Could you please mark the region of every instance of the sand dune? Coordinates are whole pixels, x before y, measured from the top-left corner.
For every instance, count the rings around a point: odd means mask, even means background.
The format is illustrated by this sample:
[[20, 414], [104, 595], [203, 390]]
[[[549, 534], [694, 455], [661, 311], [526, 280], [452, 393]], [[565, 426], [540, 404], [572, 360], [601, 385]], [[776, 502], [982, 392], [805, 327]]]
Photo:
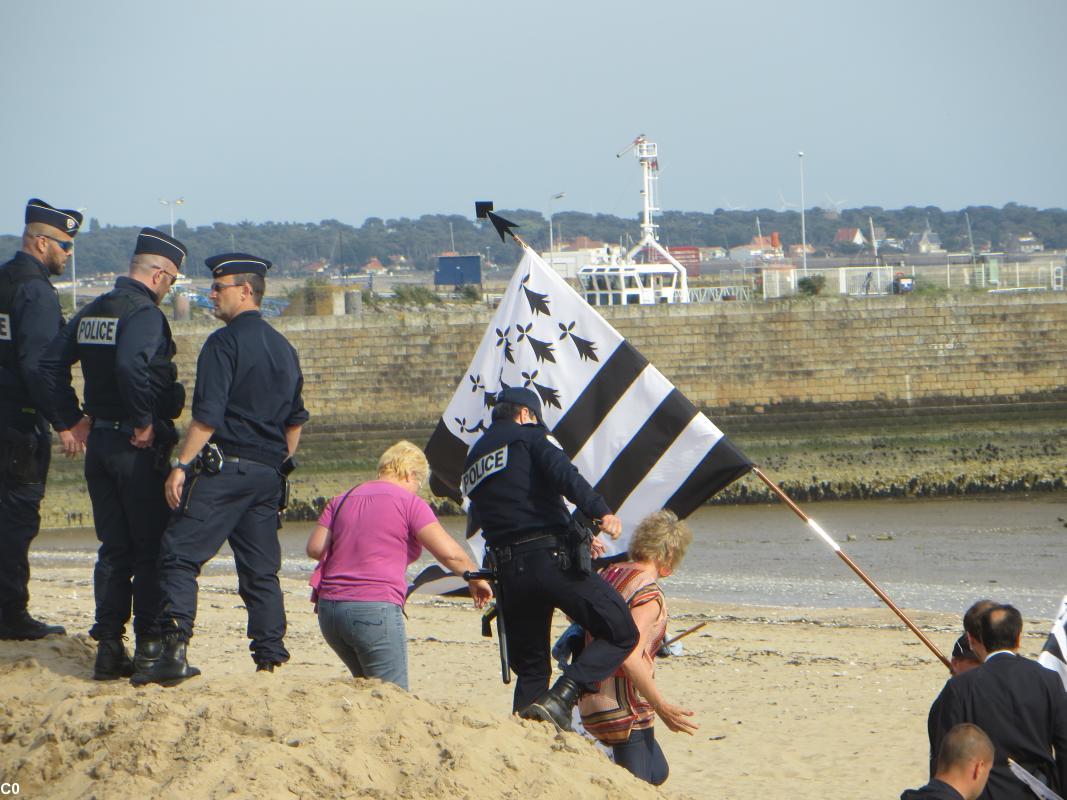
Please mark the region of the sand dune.
[[[244, 635], [245, 617], [232, 574], [202, 579], [200, 615], [189, 658], [205, 675], [172, 689], [90, 681], [95, 644], [84, 636], [92, 617], [91, 565], [35, 569], [33, 610], [67, 626], [72, 636], [36, 642], [0, 642], [0, 781], [18, 781], [24, 797], [73, 798], [355, 797], [412, 798], [791, 797], [896, 797], [903, 788], [922, 784], [926, 767], [925, 715], [947, 674], [884, 609], [835, 610], [763, 609], [674, 602], [675, 631], [706, 618], [713, 623], [686, 641], [686, 655], [660, 661], [659, 680], [669, 698], [695, 710], [701, 729], [693, 738], [656, 729], [672, 768], [671, 778], [659, 791], [633, 779], [576, 734], [557, 735], [547, 726], [510, 717], [510, 690], [499, 679], [495, 642], [480, 638], [478, 613], [468, 604], [418, 596], [408, 606], [412, 693], [374, 681], [353, 681], [320, 637], [304, 585], [284, 580], [290, 625], [287, 643], [294, 659], [273, 674], [255, 673]], [[956, 619], [945, 615], [916, 615], [943, 648], [956, 636]], [[1035, 620], [1023, 651], [1037, 652], [1047, 626]]]

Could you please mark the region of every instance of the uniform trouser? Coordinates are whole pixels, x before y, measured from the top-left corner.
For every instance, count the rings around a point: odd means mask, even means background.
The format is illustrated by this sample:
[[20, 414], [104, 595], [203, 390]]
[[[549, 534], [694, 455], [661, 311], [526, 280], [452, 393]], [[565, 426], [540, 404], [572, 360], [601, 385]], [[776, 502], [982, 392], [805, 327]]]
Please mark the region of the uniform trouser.
[[559, 609], [589, 632], [592, 638], [578, 658], [564, 669], [564, 675], [574, 681], [583, 692], [595, 691], [600, 682], [613, 674], [637, 644], [639, 635], [627, 605], [616, 591], [598, 575], [587, 575], [560, 568], [561, 555], [557, 549], [542, 548], [519, 553], [498, 565], [500, 603], [507, 634], [509, 664], [517, 677], [512, 709], [517, 711], [527, 706], [548, 688], [551, 675], [550, 648], [551, 623], [554, 609]]
[[156, 450], [136, 448], [129, 443], [130, 434], [97, 428], [92, 431], [86, 453], [85, 474], [93, 510], [96, 532], [100, 545], [94, 572], [96, 618], [89, 635], [98, 640], [123, 636], [132, 608], [135, 634], [138, 638], [158, 636], [157, 616], [160, 602], [158, 563], [160, 541], [170, 516], [164, 493], [164, 475], [155, 466]]
[[277, 575], [281, 565], [278, 510], [281, 490], [280, 476], [276, 469], [247, 461], [237, 463], [225, 462], [219, 474], [187, 477], [180, 510], [173, 517], [163, 536], [160, 554], [160, 583], [162, 595], [159, 623], [163, 634], [176, 630], [186, 641], [192, 636], [197, 604], [197, 580], [202, 566], [216, 554], [223, 543], [228, 541], [234, 555], [238, 576], [239, 592], [248, 612], [247, 634], [251, 641], [250, 647], [256, 660], [288, 661], [289, 655], [282, 642], [287, 628], [283, 599]]
[[45, 483], [51, 456], [51, 438], [44, 419], [38, 415], [35, 426], [39, 482], [20, 483], [9, 477], [0, 477], [0, 613], [5, 609], [20, 610], [27, 608], [29, 597], [28, 586], [30, 574], [28, 555], [30, 544], [40, 530], [40, 506], [45, 493]]

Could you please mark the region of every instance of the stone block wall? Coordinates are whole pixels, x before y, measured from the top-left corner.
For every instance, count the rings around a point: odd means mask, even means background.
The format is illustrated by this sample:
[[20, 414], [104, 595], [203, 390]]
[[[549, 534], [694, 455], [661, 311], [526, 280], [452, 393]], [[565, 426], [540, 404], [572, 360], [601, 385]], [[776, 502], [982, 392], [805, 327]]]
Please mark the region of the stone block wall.
[[[1067, 295], [1046, 293], [1009, 296], [966, 295], [934, 299], [912, 296], [862, 299], [822, 298], [753, 305], [728, 303], [607, 309], [607, 319], [696, 404], [710, 412], [750, 413], [781, 405], [1001, 403], [1020, 397], [1051, 397], [1067, 393]], [[356, 317], [282, 317], [272, 321], [298, 349], [305, 374], [305, 402], [319, 426], [422, 426], [434, 424], [464, 374], [493, 313], [486, 307], [374, 313]], [[174, 323], [180, 373], [191, 392], [197, 352], [217, 323], [202, 320]]]

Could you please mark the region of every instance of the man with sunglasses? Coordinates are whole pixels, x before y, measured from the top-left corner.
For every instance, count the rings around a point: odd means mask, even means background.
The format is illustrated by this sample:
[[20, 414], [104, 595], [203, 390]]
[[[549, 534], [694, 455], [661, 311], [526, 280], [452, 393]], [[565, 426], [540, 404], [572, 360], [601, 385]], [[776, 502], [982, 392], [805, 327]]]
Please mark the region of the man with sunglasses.
[[176, 511], [163, 537], [160, 560], [162, 655], [153, 668], [137, 671], [131, 680], [136, 686], [152, 682], [171, 687], [201, 672], [187, 663], [187, 647], [195, 622], [199, 573], [203, 565], [215, 555], [224, 542], [229, 542], [236, 563], [240, 595], [248, 611], [247, 633], [257, 671], [270, 672], [290, 659], [283, 640], [286, 630], [286, 615], [277, 574], [281, 566], [279, 509], [283, 492], [283, 476], [291, 470], [302, 427], [309, 417], [302, 400], [303, 381], [297, 353], [285, 337], [262, 318], [260, 311], [270, 261], [242, 253], [229, 253], [205, 260], [214, 280], [210, 295], [216, 314], [226, 325], [207, 338], [199, 356], [190, 425], [165, 484], [167, 502]]
[[[39, 639], [51, 634], [66, 634], [63, 627], [42, 623], [28, 614], [29, 547], [40, 528], [40, 512], [50, 460], [51, 437], [48, 429], [50, 401], [40, 377], [40, 360], [47, 346], [64, 324], [58, 296], [49, 277], [61, 275], [84, 217], [78, 211], [57, 209], [35, 197], [27, 203], [20, 251], [0, 268], [0, 639]], [[84, 434], [84, 425], [80, 431], [61, 434], [65, 449], [77, 451], [81, 446], [75, 437]]]
[[[114, 288], [80, 310], [53, 341], [42, 360], [42, 374], [49, 388], [54, 408], [53, 414], [67, 430], [84, 424], [82, 411], [71, 381], [71, 365], [80, 360], [84, 379], [84, 408], [92, 423], [84, 468], [100, 547], [94, 572], [95, 622], [89, 633], [98, 643], [93, 678], [100, 681], [132, 676], [135, 666], [146, 668], [160, 656], [161, 639], [156, 619], [159, 609], [158, 553], [160, 541], [170, 515], [163, 489], [171, 452], [178, 438], [173, 423], [184, 407], [185, 392], [173, 363], [175, 348], [167, 318], [158, 306], [175, 282], [187, 254], [186, 246], [157, 229], [141, 229], [127, 275], [116, 277]], [[136, 643], [132, 662], [122, 639], [132, 612]]]

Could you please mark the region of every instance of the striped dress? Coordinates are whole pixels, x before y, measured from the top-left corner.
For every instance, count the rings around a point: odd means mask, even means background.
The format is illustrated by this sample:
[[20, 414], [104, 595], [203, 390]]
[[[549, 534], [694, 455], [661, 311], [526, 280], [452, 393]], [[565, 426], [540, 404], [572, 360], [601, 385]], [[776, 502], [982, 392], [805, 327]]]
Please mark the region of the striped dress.
[[[583, 728], [606, 745], [625, 743], [633, 730], [653, 727], [655, 714], [651, 705], [644, 700], [620, 667], [615, 674], [601, 683], [597, 692], [581, 696], [579, 707]], [[659, 603], [659, 611], [648, 634], [647, 647], [642, 656], [654, 664], [655, 656], [666, 634], [667, 610], [664, 595], [656, 581], [631, 562], [611, 566], [601, 573], [602, 577], [625, 598], [631, 610], [651, 602]]]

